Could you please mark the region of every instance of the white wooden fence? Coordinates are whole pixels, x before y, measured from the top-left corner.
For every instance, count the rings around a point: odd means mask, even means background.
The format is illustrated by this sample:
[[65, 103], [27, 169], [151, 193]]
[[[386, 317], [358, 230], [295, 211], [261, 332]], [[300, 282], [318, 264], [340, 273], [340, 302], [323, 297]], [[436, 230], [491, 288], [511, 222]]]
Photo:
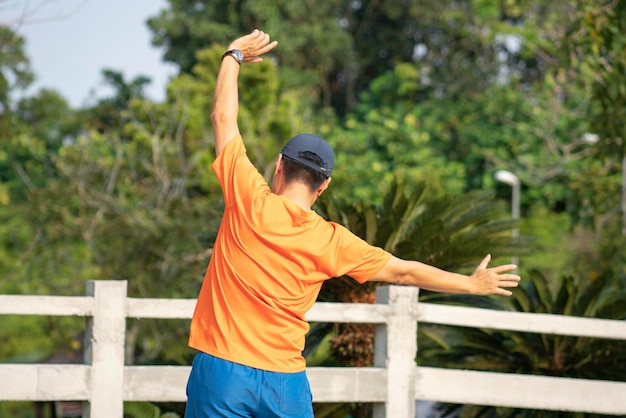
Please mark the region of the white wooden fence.
[[[374, 402], [374, 417], [413, 418], [415, 414], [415, 400], [422, 400], [549, 410], [590, 412], [617, 415], [626, 414], [626, 382], [618, 382], [418, 367], [415, 363], [417, 322], [521, 331], [528, 332], [626, 340], [626, 321], [621, 321], [499, 311], [418, 303], [418, 288], [386, 286], [377, 290], [377, 304], [354, 304], [316, 303], [306, 317], [311, 322], [377, 323], [374, 368], [335, 368], [311, 367], [307, 370], [313, 393], [314, 402]], [[85, 297], [0, 295], [0, 315], [35, 315], [84, 316], [88, 319], [85, 358], [85, 364], [0, 364], [0, 400], [43, 401], [58, 400], [86, 402], [85, 418], [122, 418], [124, 401], [186, 401], [185, 388], [190, 366], [124, 366], [126, 318], [191, 318], [196, 299], [140, 299], [127, 297], [127, 283], [123, 281], [89, 281]]]

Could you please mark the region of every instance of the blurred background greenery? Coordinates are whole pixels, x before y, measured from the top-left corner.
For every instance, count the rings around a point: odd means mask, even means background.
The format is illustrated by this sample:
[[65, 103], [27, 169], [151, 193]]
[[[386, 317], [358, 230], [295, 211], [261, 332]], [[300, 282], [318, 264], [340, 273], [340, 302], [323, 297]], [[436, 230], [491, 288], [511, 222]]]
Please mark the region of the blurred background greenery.
[[[161, 103], [143, 95], [150, 78], [141, 76], [128, 80], [112, 66], [102, 69], [101, 78], [113, 93], [86, 108], [72, 108], [57, 91], [45, 88], [16, 100], [13, 93], [25, 90], [34, 80], [19, 29], [0, 23], [0, 294], [84, 295], [85, 280], [127, 280], [131, 297], [193, 298], [197, 295], [220, 222], [222, 203], [220, 188], [210, 169], [214, 154], [209, 114], [220, 57], [231, 39], [258, 27], [280, 42], [262, 64], [243, 66], [240, 81], [240, 124], [252, 162], [269, 178], [278, 150], [291, 135], [305, 131], [323, 136], [335, 147], [337, 158], [332, 184], [316, 208], [323, 216], [342, 223], [375, 245], [443, 268], [469, 272], [487, 252], [499, 263], [518, 258], [524, 283], [511, 299], [454, 297], [421, 292], [423, 301], [626, 320], [626, 250], [623, 175], [626, 151], [626, 1], [566, 0], [327, 0], [170, 0], [167, 7], [146, 22], [165, 60], [178, 68]], [[622, 342], [526, 335], [501, 332], [420, 326], [418, 364], [617, 380], [626, 381], [625, 348]], [[84, 324], [76, 319], [6, 316], [0, 322], [0, 362], [41, 362], [60, 354], [80, 353]], [[127, 364], [190, 364], [193, 352], [186, 347], [187, 321], [128, 321]], [[371, 325], [313, 324], [306, 352], [311, 365], [371, 365], [373, 335]], [[373, 302], [373, 285], [357, 286], [345, 277], [326, 283], [320, 301]], [[466, 416], [541, 416], [541, 411], [517, 411], [442, 404], [439, 411]], [[317, 417], [368, 417], [370, 405], [316, 405]], [[497, 170], [508, 170], [520, 181], [520, 219], [511, 219], [512, 186], [493, 179]], [[128, 416], [183, 413], [181, 405], [128, 406]], [[32, 404], [0, 402], [0, 416], [34, 417]]]

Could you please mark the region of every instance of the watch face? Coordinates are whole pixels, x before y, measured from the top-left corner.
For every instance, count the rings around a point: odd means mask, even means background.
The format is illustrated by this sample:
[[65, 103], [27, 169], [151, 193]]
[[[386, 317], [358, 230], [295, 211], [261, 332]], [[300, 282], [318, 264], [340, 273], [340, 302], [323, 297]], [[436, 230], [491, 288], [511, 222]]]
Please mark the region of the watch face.
[[233, 50], [233, 55], [237, 60], [240, 63], [242, 63], [244, 58], [243, 53], [239, 50]]

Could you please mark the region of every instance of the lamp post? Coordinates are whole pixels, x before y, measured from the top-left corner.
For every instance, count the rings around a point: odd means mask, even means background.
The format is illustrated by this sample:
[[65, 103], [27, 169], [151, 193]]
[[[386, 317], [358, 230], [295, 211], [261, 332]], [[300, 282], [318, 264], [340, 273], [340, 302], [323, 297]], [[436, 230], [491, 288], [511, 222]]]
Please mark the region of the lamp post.
[[[495, 180], [506, 184], [512, 186], [512, 220], [519, 220], [520, 214], [520, 182], [518, 177], [510, 171], [504, 170], [498, 170], [494, 175]], [[516, 241], [519, 236], [519, 230], [517, 227], [512, 230], [512, 239]], [[512, 257], [511, 262], [513, 264], [518, 265], [519, 261], [518, 257]]]

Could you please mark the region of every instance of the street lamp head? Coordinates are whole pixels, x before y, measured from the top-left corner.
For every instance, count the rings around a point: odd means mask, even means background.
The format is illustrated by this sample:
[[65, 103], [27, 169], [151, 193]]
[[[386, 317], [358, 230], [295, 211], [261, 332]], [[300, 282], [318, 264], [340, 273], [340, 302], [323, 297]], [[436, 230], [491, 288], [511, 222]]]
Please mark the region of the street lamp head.
[[581, 139], [585, 144], [592, 145], [596, 144], [599, 140], [599, 135], [594, 133], [586, 132], [588, 133], [584, 133]]
[[516, 175], [509, 171], [505, 170], [499, 170], [495, 172], [494, 177], [496, 180], [512, 186], [519, 185], [519, 179]]

